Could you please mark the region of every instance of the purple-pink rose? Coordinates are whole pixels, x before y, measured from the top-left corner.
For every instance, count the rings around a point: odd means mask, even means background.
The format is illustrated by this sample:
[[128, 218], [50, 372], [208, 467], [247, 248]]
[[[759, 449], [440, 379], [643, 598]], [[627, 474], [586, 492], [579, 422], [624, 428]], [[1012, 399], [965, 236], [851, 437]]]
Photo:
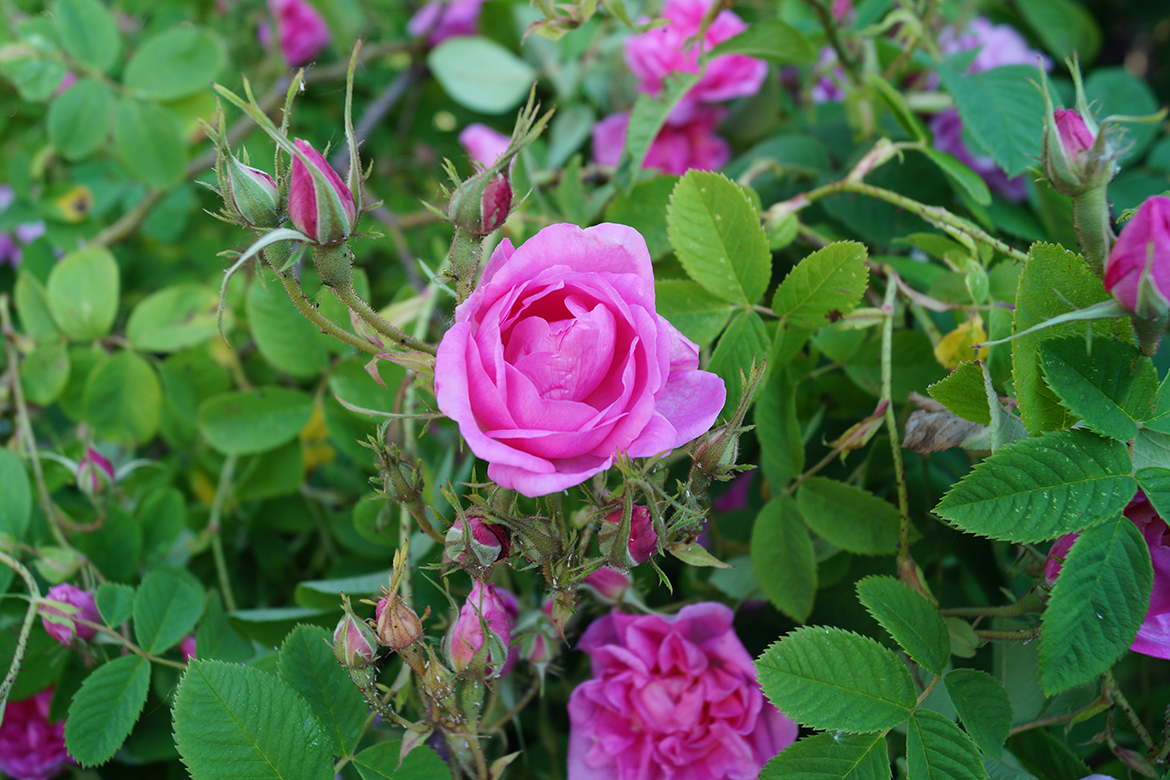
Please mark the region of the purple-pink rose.
[[[680, 125], [665, 125], [651, 144], [642, 167], [648, 170], [657, 170], [670, 175], [682, 175], [688, 170], [717, 170], [727, 163], [731, 155], [730, 149], [725, 141], [713, 132], [725, 115], [725, 110], [711, 107], [699, 107], [693, 114], [690, 120]], [[599, 165], [614, 166], [618, 164], [625, 143], [630, 114], [626, 112], [607, 116], [593, 127], [592, 145], [594, 159]]]
[[652, 263], [643, 237], [631, 227], [607, 223], [584, 229], [566, 223], [546, 227], [517, 249], [505, 238], [494, 251], [473, 294], [456, 309], [455, 325], [444, 334], [436, 357], [435, 386], [439, 409], [458, 424], [472, 452], [489, 463], [488, 477], [501, 486], [535, 497], [567, 489], [610, 467], [620, 451], [631, 457], [648, 457], [670, 451], [708, 430], [723, 407], [726, 392], [722, 379], [699, 368], [699, 349], [656, 312]]
[[938, 150], [952, 155], [976, 172], [986, 183], [991, 190], [1014, 202], [1019, 202], [1025, 199], [1027, 192], [1025, 179], [1022, 175], [1011, 179], [989, 156], [973, 153], [962, 139], [963, 123], [955, 109], [948, 109], [931, 118], [929, 125], [934, 137], [934, 147]]
[[1147, 319], [1156, 320], [1166, 317], [1170, 310], [1170, 197], [1154, 196], [1143, 202], [1134, 215], [1124, 226], [1105, 263], [1104, 286], [1125, 309]]
[[[47, 633], [63, 645], [70, 646], [75, 636], [84, 641], [92, 639], [97, 629], [76, 622], [73, 618], [77, 617], [95, 623], [102, 623], [92, 594], [68, 583], [62, 583], [50, 588], [46, 596], [49, 600], [74, 607], [77, 611], [69, 612], [46, 605], [41, 606], [42, 622]], [[44, 615], [52, 615], [56, 617], [56, 622], [52, 622]]]
[[951, 55], [965, 50], [980, 49], [968, 68], [966, 73], [977, 73], [1009, 65], [1024, 65], [1035, 66], [1039, 61], [1047, 71], [1053, 66], [1050, 59], [1028, 45], [1027, 40], [1016, 30], [1008, 24], [996, 25], [984, 17], [975, 17], [961, 33], [950, 26], [939, 34], [939, 45], [943, 55]]
[[451, 2], [428, 2], [408, 21], [407, 30], [414, 37], [428, 36], [428, 44], [433, 47], [451, 37], [475, 35], [483, 0], [455, 0]]
[[467, 152], [471, 159], [486, 168], [496, 161], [504, 152], [510, 144], [509, 137], [481, 123], [473, 123], [462, 130], [458, 137], [459, 142]]
[[53, 688], [48, 688], [26, 699], [8, 702], [0, 726], [0, 771], [14, 780], [46, 780], [57, 776], [65, 767], [74, 763], [65, 746], [65, 721], [50, 723], [48, 718], [53, 692]]
[[[319, 11], [307, 0], [268, 0], [269, 11], [275, 21], [280, 47], [289, 66], [298, 67], [315, 59], [323, 48], [330, 42], [330, 34], [327, 24]], [[268, 35], [267, 28], [262, 27], [261, 38], [266, 45]]]
[[[695, 73], [699, 71], [700, 46], [690, 41], [698, 37], [703, 19], [710, 5], [709, 0], [666, 0], [661, 13], [667, 24], [627, 39], [625, 50], [626, 62], [639, 80], [639, 90], [655, 95], [663, 89], [663, 78], [673, 73]], [[768, 72], [767, 62], [743, 55], [724, 55], [710, 60], [703, 76], [670, 116], [670, 123], [684, 123], [691, 119], [699, 103], [717, 102], [755, 94], [760, 88]], [[704, 52], [744, 31], [748, 26], [735, 13], [726, 10], [721, 12], [707, 29], [700, 48]]]
[[575, 688], [569, 702], [570, 730], [567, 780], [753, 780], [771, 757], [795, 741], [799, 727], [764, 698], [750, 657], [732, 629], [733, 611], [721, 604], [708, 602], [687, 606], [671, 617], [656, 615], [638, 616], [615, 612], [592, 623], [578, 645], [591, 656], [593, 679]]
[[1086, 125], [1078, 111], [1059, 108], [1054, 110], [1054, 120], [1066, 158], [1072, 162], [1079, 156], [1092, 147], [1096, 139], [1093, 133]]
[[197, 646], [196, 637], [192, 635], [187, 635], [180, 643], [179, 647], [181, 656], [184, 662], [188, 662], [197, 657]]
[[[1130, 649], [1143, 654], [1170, 660], [1170, 527], [1140, 491], [1125, 509], [1125, 516], [1135, 523], [1148, 545], [1154, 573], [1153, 587], [1149, 607], [1142, 624]], [[1080, 534], [1074, 533], [1062, 537], [1052, 546], [1045, 564], [1045, 576], [1049, 585], [1053, 584], [1059, 574], [1069, 550]]]

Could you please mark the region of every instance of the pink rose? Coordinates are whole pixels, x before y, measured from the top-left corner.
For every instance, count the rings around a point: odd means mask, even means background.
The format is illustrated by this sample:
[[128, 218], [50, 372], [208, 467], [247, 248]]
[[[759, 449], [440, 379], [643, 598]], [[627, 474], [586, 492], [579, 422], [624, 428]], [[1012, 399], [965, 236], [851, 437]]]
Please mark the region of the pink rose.
[[65, 746], [65, 722], [49, 723], [48, 716], [54, 689], [48, 688], [27, 699], [8, 702], [0, 728], [0, 771], [15, 780], [46, 780], [56, 776], [73, 761]]
[[1093, 132], [1089, 130], [1083, 119], [1077, 111], [1059, 108], [1054, 110], [1054, 119], [1064, 152], [1068, 160], [1073, 161], [1094, 145], [1096, 139]]
[[[275, 20], [281, 48], [286, 60], [291, 67], [298, 67], [315, 59], [323, 48], [330, 42], [330, 33], [324, 18], [316, 8], [306, 0], [268, 0], [269, 11]], [[267, 35], [262, 31], [261, 35], [263, 43]]]
[[[651, 144], [642, 167], [649, 170], [657, 170], [670, 175], [681, 175], [688, 170], [717, 170], [727, 163], [731, 156], [730, 149], [725, 141], [713, 133], [725, 114], [722, 109], [703, 107], [698, 109], [687, 123], [680, 125], [665, 125]], [[593, 156], [598, 165], [617, 166], [624, 146], [630, 114], [626, 112], [607, 117], [596, 124], [593, 130]]]
[[568, 705], [571, 724], [567, 780], [753, 780], [771, 757], [795, 741], [799, 726], [765, 700], [757, 681], [752, 661], [732, 628], [733, 611], [721, 604], [709, 602], [686, 606], [674, 616], [611, 614], [592, 623], [578, 645], [591, 656], [593, 679], [575, 688]]
[[[675, 72], [695, 73], [699, 71], [698, 62], [700, 47], [687, 41], [698, 36], [703, 18], [711, 4], [707, 0], [666, 0], [660, 16], [669, 21], [666, 25], [629, 38], [624, 49], [626, 62], [639, 80], [639, 90], [654, 95], [663, 89], [663, 78]], [[716, 102], [756, 94], [767, 76], [768, 66], [764, 61], [743, 55], [726, 55], [710, 60], [704, 75], [669, 118], [671, 123], [684, 123], [692, 118], [698, 103]], [[702, 42], [701, 51], [706, 51], [744, 31], [748, 26], [732, 11], [722, 11], [708, 28]]]
[[504, 152], [510, 144], [509, 137], [481, 123], [475, 123], [468, 126], [461, 131], [458, 138], [459, 142], [475, 162], [486, 168], [496, 161]]
[[[519, 612], [515, 597], [507, 591], [476, 580], [471, 591], [443, 642], [444, 655], [455, 671], [479, 673], [486, 679], [505, 675], [515, 661], [517, 651], [510, 648], [512, 623]], [[476, 668], [476, 656], [487, 643], [487, 650], [482, 669]], [[491, 664], [498, 663], [502, 656], [505, 663], [496, 674]], [[488, 634], [486, 638], [484, 628], [486, 623]]]
[[444, 334], [436, 359], [435, 388], [440, 411], [455, 421], [473, 453], [489, 463], [488, 476], [500, 485], [533, 497], [567, 489], [610, 467], [619, 451], [631, 457], [648, 457], [670, 451], [708, 430], [723, 407], [726, 393], [722, 379], [698, 368], [698, 348], [655, 311], [653, 270], [643, 237], [625, 225], [603, 224], [586, 229], [564, 223], [546, 227], [517, 249], [505, 238], [492, 255], [473, 294], [457, 308], [455, 325]]
[[90, 639], [96, 634], [96, 629], [75, 622], [72, 618], [76, 617], [95, 623], [101, 623], [101, 618], [96, 606], [93, 595], [71, 584], [63, 583], [52, 587], [47, 594], [47, 599], [77, 608], [75, 612], [69, 612], [49, 606], [42, 606], [40, 610], [42, 615], [49, 614], [66, 619], [68, 622], [52, 622], [46, 617], [42, 617], [42, 622], [46, 632], [60, 643], [67, 646], [71, 644], [75, 635], [84, 642]]
[[629, 575], [611, 567], [600, 567], [583, 579], [581, 585], [587, 589], [592, 591], [600, 602], [612, 605], [621, 602], [625, 593], [632, 586], [632, 580]]
[[1170, 198], [1155, 195], [1142, 203], [1133, 217], [1125, 224], [1105, 263], [1104, 286], [1122, 306], [1144, 318], [1154, 320], [1164, 318], [1170, 311]]
[[[1149, 606], [1144, 620], [1130, 649], [1143, 654], [1170, 660], [1170, 527], [1140, 491], [1125, 509], [1125, 516], [1135, 523], [1148, 545], [1154, 572], [1154, 582]], [[1073, 533], [1062, 537], [1052, 546], [1045, 564], [1045, 577], [1050, 586], [1054, 583], [1061, 570], [1065, 558], [1079, 534]]]
[[311, 164], [321, 172], [327, 185], [320, 188], [308, 168], [299, 157], [293, 157], [289, 182], [288, 203], [289, 218], [295, 228], [318, 243], [328, 245], [340, 242], [351, 234], [357, 219], [354, 196], [346, 184], [323, 156], [304, 140], [296, 138], [295, 145]]
[[1025, 179], [1022, 175], [1011, 179], [990, 157], [980, 154], [974, 154], [962, 140], [963, 123], [955, 109], [949, 109], [934, 116], [928, 124], [934, 136], [934, 145], [937, 150], [951, 154], [973, 170], [983, 179], [991, 190], [1014, 202], [1023, 201], [1027, 194]]
[[408, 22], [407, 30], [414, 38], [429, 34], [428, 43], [432, 48], [450, 37], [475, 35], [477, 31], [477, 24], [483, 0], [455, 0], [451, 2], [430, 2], [423, 6]]

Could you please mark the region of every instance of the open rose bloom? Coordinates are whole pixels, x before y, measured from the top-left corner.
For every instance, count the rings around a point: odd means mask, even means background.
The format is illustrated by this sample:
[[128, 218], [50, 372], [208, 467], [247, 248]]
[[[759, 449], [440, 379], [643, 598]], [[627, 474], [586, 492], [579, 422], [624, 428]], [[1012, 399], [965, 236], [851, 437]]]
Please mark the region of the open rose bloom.
[[15, 780], [46, 780], [57, 776], [73, 761], [65, 746], [65, 721], [50, 723], [48, 717], [54, 689], [48, 688], [27, 699], [7, 702], [0, 728], [0, 771]]
[[457, 423], [472, 452], [489, 463], [488, 476], [500, 485], [533, 497], [563, 490], [611, 467], [619, 451], [636, 458], [666, 453], [707, 431], [722, 409], [727, 392], [720, 377], [698, 369], [698, 348], [656, 312], [651, 262], [644, 239], [634, 228], [606, 223], [586, 229], [564, 223], [546, 227], [517, 249], [506, 238], [495, 250], [474, 293], [457, 308], [455, 325], [445, 334], [437, 353], [435, 385], [439, 408]]
[[592, 657], [593, 679], [575, 688], [569, 703], [570, 731], [568, 780], [755, 780], [762, 766], [774, 755], [795, 741], [799, 727], [764, 698], [756, 679], [751, 659], [732, 628], [732, 611], [722, 604], [707, 602], [684, 607], [674, 616], [612, 614], [590, 624], [578, 646]]

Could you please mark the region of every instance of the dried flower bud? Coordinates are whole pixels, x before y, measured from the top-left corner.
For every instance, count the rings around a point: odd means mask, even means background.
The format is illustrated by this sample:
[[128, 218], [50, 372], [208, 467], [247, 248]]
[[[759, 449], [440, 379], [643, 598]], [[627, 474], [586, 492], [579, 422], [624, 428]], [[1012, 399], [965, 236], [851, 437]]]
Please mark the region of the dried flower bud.
[[56, 602], [58, 606], [45, 604], [40, 607], [43, 626], [48, 634], [65, 646], [71, 645], [75, 636], [84, 641], [92, 639], [96, 632], [95, 628], [74, 622], [73, 618], [78, 617], [91, 622], [100, 623], [101, 619], [92, 594], [68, 583], [63, 583], [53, 587], [48, 591], [47, 598], [50, 602]]
[[260, 169], [245, 165], [233, 156], [227, 156], [228, 167], [229, 199], [235, 211], [245, 223], [256, 228], [275, 228], [279, 223], [279, 191], [276, 183], [272, 176]]
[[356, 223], [356, 206], [352, 192], [321, 154], [305, 141], [298, 138], [295, 143], [297, 148], [320, 174], [323, 181], [319, 181], [299, 157], [294, 156], [291, 169], [288, 204], [289, 217], [295, 228], [320, 245], [333, 245], [342, 242], [351, 235]]
[[379, 601], [376, 608], [377, 639], [383, 645], [389, 647], [392, 652], [396, 652], [415, 643], [423, 635], [423, 626], [418, 614], [394, 592], [389, 596]]

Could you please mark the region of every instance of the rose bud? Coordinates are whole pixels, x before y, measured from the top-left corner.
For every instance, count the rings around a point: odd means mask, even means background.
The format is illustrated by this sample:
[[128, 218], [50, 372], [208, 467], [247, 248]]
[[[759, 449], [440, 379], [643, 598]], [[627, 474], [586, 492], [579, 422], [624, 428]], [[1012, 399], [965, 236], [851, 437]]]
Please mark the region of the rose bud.
[[507, 173], [496, 170], [498, 159], [496, 164], [464, 181], [452, 194], [449, 207], [449, 218], [459, 228], [474, 236], [486, 236], [504, 224], [511, 208], [512, 198], [512, 189]]
[[456, 620], [444, 638], [443, 651], [452, 668], [468, 677], [490, 679], [499, 675], [496, 671], [503, 671], [498, 666], [493, 670], [492, 664], [507, 661], [508, 651], [511, 639], [511, 629], [506, 606], [493, 585], [476, 581]]
[[[627, 564], [632, 566], [649, 560], [656, 552], [658, 538], [652, 524], [652, 520], [649, 510], [643, 506], [633, 506], [626, 549], [628, 553]], [[622, 509], [611, 513], [605, 518], [600, 530], [599, 539], [603, 554], [612, 555], [616, 537], [620, 531], [622, 520]]]
[[349, 668], [363, 668], [372, 664], [377, 655], [377, 638], [369, 625], [354, 614], [347, 600], [343, 601], [345, 612], [334, 633], [333, 652], [339, 663]]
[[77, 486], [82, 492], [91, 497], [99, 495], [103, 491], [105, 483], [112, 484], [117, 477], [112, 463], [91, 446], [87, 446], [84, 456], [78, 466], [76, 477]]
[[1089, 129], [1080, 114], [1073, 110], [1059, 108], [1054, 110], [1054, 120], [1066, 159], [1074, 161], [1081, 155], [1092, 147], [1096, 139], [1094, 132]]
[[632, 583], [631, 577], [615, 569], [608, 567], [601, 567], [584, 578], [582, 585], [592, 591], [597, 599], [604, 604], [610, 605], [619, 603]]
[[294, 144], [320, 175], [316, 178], [298, 155], [293, 157], [289, 187], [288, 210], [290, 219], [296, 228], [318, 244], [327, 245], [338, 244], [350, 236], [356, 224], [356, 208], [353, 193], [320, 153], [304, 140], [297, 139]]
[[65, 646], [71, 645], [75, 635], [83, 641], [91, 639], [97, 631], [92, 627], [77, 623], [73, 620], [74, 616], [95, 623], [101, 623], [101, 618], [91, 594], [71, 584], [63, 583], [50, 588], [46, 597], [49, 601], [75, 608], [70, 610], [56, 608], [48, 604], [43, 604], [40, 609], [43, 625], [48, 634]]
[[232, 205], [243, 221], [255, 228], [275, 228], [279, 222], [278, 206], [279, 202], [279, 191], [275, 180], [265, 171], [243, 164], [233, 156], [227, 156], [228, 168], [229, 197]]
[[184, 662], [189, 662], [191, 659], [196, 658], [197, 648], [196, 637], [192, 635], [187, 635], [180, 643], [179, 647], [181, 656]]
[[423, 635], [423, 625], [416, 612], [395, 593], [378, 601], [376, 609], [377, 638], [380, 643], [390, 648], [391, 652], [396, 652], [415, 643]]
[[1163, 321], [1170, 315], [1170, 197], [1156, 196], [1147, 199], [1123, 228], [1106, 261], [1105, 267], [1104, 286], [1122, 306], [1144, 320]]
[[488, 523], [478, 516], [470, 516], [466, 519], [470, 527], [470, 533], [465, 532], [463, 518], [458, 518], [446, 534], [446, 545], [444, 553], [447, 558], [462, 565], [468, 566], [480, 573], [490, 572], [492, 565], [508, 556], [511, 544], [509, 531], [501, 525]]

